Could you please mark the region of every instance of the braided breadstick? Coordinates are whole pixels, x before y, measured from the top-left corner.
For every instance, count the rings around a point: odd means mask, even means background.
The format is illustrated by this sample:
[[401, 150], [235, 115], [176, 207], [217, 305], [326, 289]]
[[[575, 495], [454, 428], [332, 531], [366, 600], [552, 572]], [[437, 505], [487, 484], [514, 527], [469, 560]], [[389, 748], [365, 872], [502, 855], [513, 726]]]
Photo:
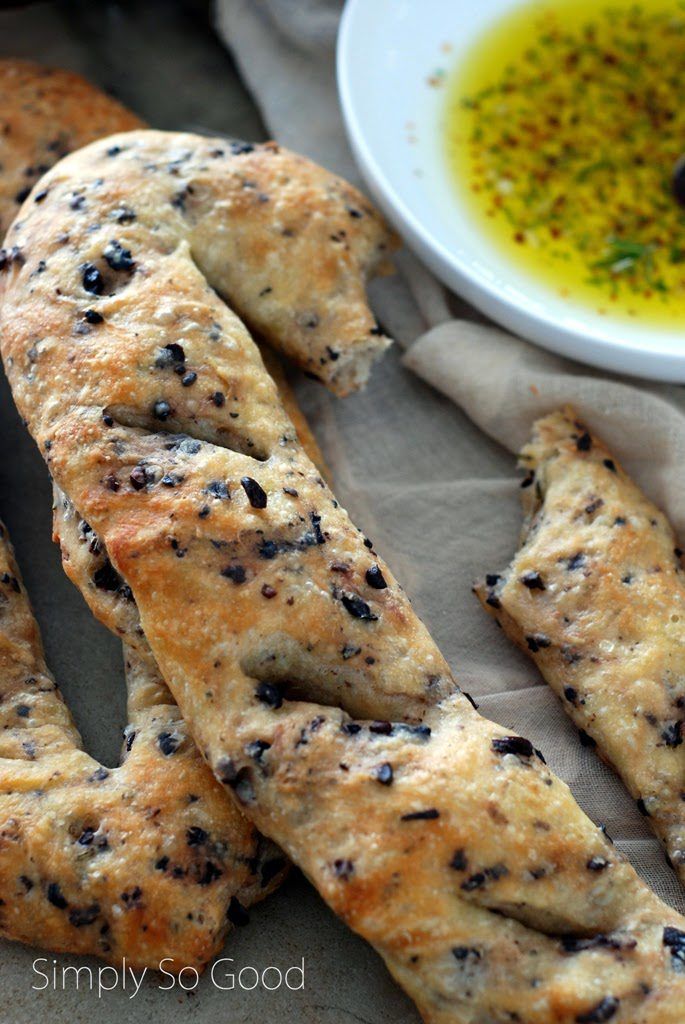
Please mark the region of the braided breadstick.
[[[96, 144], [65, 160], [39, 184], [46, 198], [29, 197], [11, 233], [0, 319], [3, 353], [17, 403], [61, 488], [97, 533], [114, 568], [133, 592], [145, 637], [203, 752], [218, 777], [257, 826], [281, 844], [345, 921], [374, 944], [429, 1021], [439, 1024], [572, 1024], [674, 1024], [683, 1020], [685, 921], [653, 895], [581, 810], [532, 745], [477, 716], [392, 575], [345, 514], [303, 452], [246, 329], [214, 292], [255, 291], [253, 249], [273, 263], [270, 246], [284, 259], [283, 234], [270, 232], [260, 203], [235, 195], [237, 179], [260, 180], [278, 217], [282, 198], [304, 193], [321, 229], [295, 247], [287, 268], [301, 295], [310, 269], [332, 259], [330, 238], [349, 215], [322, 173], [271, 146], [236, 155], [212, 139], [136, 132]], [[300, 304], [290, 313], [284, 299], [274, 326], [285, 346], [299, 327]], [[164, 352], [197, 376], [186, 390]], [[331, 295], [329, 287], [310, 299], [322, 311]], [[350, 294], [360, 294], [361, 282], [344, 277]]]
[[0, 933], [5, 937], [68, 952], [93, 953], [109, 961], [156, 968], [164, 958], [169, 971], [190, 965], [201, 968], [220, 948], [228, 927], [245, 919], [245, 907], [272, 889], [285, 863], [231, 805], [198, 754], [178, 710], [160, 676], [132, 650], [127, 653], [128, 712], [122, 766], [110, 771], [81, 750], [80, 738], [44, 661], [38, 631], [4, 532], [0, 526], [0, 718], [0, 890], [2, 894]]
[[590, 435], [570, 408], [536, 422], [532, 440], [521, 453], [521, 465], [528, 470], [523, 493], [526, 515], [521, 548], [505, 573], [489, 576], [475, 588], [485, 608], [496, 617], [510, 637], [532, 657], [578, 727], [585, 742], [598, 746], [599, 753], [615, 766], [664, 845], [681, 881], [685, 882], [685, 649], [683, 643], [685, 592], [680, 554], [673, 531], [664, 515], [636, 487], [600, 441]]

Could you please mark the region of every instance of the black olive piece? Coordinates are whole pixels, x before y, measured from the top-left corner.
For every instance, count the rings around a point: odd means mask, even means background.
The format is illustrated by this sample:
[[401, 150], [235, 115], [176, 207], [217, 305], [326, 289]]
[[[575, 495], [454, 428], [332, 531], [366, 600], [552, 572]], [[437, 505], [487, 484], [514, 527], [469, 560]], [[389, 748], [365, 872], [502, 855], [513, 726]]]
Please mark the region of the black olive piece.
[[158, 745], [161, 751], [164, 756], [171, 756], [176, 752], [180, 744], [180, 739], [172, 733], [166, 732], [161, 732], [158, 736]]
[[465, 871], [468, 866], [468, 861], [464, 849], [457, 849], [450, 860], [449, 866], [452, 870], [461, 871]]
[[379, 566], [377, 565], [373, 565], [366, 571], [365, 578], [368, 585], [375, 589], [381, 590], [387, 588], [387, 583]]
[[575, 1019], [578, 1024], [605, 1024], [613, 1018], [618, 1011], [620, 1005], [620, 1001], [617, 997], [611, 996], [607, 996], [600, 1001], [595, 1007], [585, 1013], [578, 1015]]
[[524, 586], [530, 590], [535, 590], [544, 591], [546, 588], [544, 581], [541, 576], [537, 571], [529, 571], [520, 576], [520, 581]]
[[377, 781], [383, 785], [389, 786], [393, 783], [394, 774], [392, 766], [389, 762], [385, 762], [377, 767], [375, 771], [375, 777]]
[[160, 421], [165, 421], [172, 415], [172, 409], [169, 403], [165, 400], [159, 400], [154, 403], [153, 410], [153, 416]]
[[377, 621], [378, 616], [372, 613], [368, 604], [357, 595], [351, 594], [343, 594], [341, 599], [343, 605], [350, 615], [361, 620], [370, 621]]
[[685, 932], [672, 926], [668, 926], [664, 928], [663, 937], [663, 944], [670, 950], [672, 959], [678, 964], [678, 970], [685, 968]]
[[124, 248], [117, 240], [113, 240], [108, 243], [103, 254], [106, 261], [112, 270], [117, 271], [132, 271], [135, 266], [135, 262], [132, 258], [131, 251]]
[[217, 408], [222, 408], [225, 404], [225, 396], [222, 392], [218, 391], [213, 393], [210, 397], [210, 399]]
[[233, 155], [241, 155], [248, 154], [254, 151], [254, 145], [248, 142], [241, 140], [233, 140], [229, 143], [232, 156]]
[[433, 820], [440, 818], [440, 812], [434, 808], [429, 808], [429, 809], [412, 812], [402, 815], [400, 819], [402, 821]]
[[256, 480], [248, 476], [241, 477], [241, 484], [248, 498], [250, 505], [256, 509], [264, 509], [267, 505], [267, 494]]
[[241, 565], [231, 565], [224, 568], [220, 571], [220, 575], [231, 580], [236, 584], [241, 584], [245, 582], [246, 578], [246, 573], [245, 568]]
[[97, 267], [91, 263], [87, 263], [82, 266], [82, 284], [85, 291], [95, 295], [101, 295], [104, 289], [104, 281], [101, 273]]
[[68, 903], [61, 891], [59, 884], [55, 882], [48, 884], [47, 893], [47, 898], [50, 903], [59, 909], [66, 909]]
[[188, 847], [194, 847], [202, 845], [206, 843], [210, 835], [204, 829], [199, 826], [190, 826], [186, 832], [186, 839]]
[[92, 324], [99, 324], [104, 322], [104, 318], [101, 314], [96, 311], [92, 309], [88, 309], [83, 312], [83, 317], [87, 323]]
[[333, 864], [333, 872], [336, 878], [338, 878], [344, 881], [348, 881], [350, 877], [354, 872], [354, 862], [348, 859], [336, 859]]
[[88, 926], [94, 923], [100, 913], [100, 907], [98, 903], [94, 903], [88, 907], [78, 908], [72, 908], [69, 913], [69, 921], [75, 927], [79, 927]]
[[586, 431], [576, 439], [576, 447], [578, 451], [589, 451], [592, 446], [592, 439], [589, 433]]
[[532, 757], [535, 751], [532, 743], [528, 740], [522, 737], [513, 735], [509, 736], [497, 737], [492, 740], [492, 747], [493, 751], [499, 754], [513, 754], [524, 757]]

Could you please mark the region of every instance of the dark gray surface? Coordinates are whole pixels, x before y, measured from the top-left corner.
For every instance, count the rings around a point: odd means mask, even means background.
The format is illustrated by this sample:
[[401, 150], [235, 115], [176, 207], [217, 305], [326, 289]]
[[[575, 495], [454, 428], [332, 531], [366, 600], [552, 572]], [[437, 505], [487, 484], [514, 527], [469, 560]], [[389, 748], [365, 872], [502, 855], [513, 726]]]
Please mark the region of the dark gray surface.
[[[417, 1016], [373, 952], [335, 919], [297, 873], [278, 894], [253, 912], [251, 925], [232, 935], [225, 952], [239, 965], [287, 965], [306, 959], [305, 992], [220, 992], [205, 978], [195, 995], [159, 991], [151, 979], [134, 999], [120, 989], [99, 998], [89, 991], [31, 991], [33, 958], [42, 953], [8, 943], [0, 943], [1, 1024], [34, 1024], [42, 1015], [55, 1022], [160, 1020], [173, 1016], [206, 1024], [262, 1024], [263, 1020], [322, 1024], [416, 1024]], [[464, 475], [464, 445], [471, 445], [470, 475], [491, 477], [511, 473], [510, 458], [484, 439], [458, 410], [401, 368], [397, 354], [391, 354], [365, 394], [337, 403], [317, 386], [298, 378], [297, 390], [335, 473], [337, 492], [357, 520], [389, 557], [448, 657], [456, 664], [468, 632], [468, 616], [481, 614], [470, 599], [455, 630], [456, 581], [440, 550], [412, 551], [409, 515], [383, 515], [389, 508], [403, 510], [409, 498], [404, 487], [407, 460], [419, 468], [412, 485], [414, 508], [444, 517], [444, 534], [448, 537], [454, 508], [446, 501], [434, 508], [430, 501], [432, 484]], [[179, 128], [194, 125], [240, 137], [263, 138], [263, 128], [226, 52], [208, 29], [205, 4], [156, 2], [122, 4], [59, 2], [0, 12], [0, 54], [25, 57], [78, 70], [113, 92], [157, 128]], [[18, 419], [4, 379], [0, 385], [0, 429], [6, 455], [0, 462], [0, 512], [6, 518], [43, 633], [48, 656], [90, 751], [110, 765], [117, 761], [125, 705], [120, 646], [94, 619], [60, 569], [58, 550], [51, 543], [50, 489], [44, 464]], [[421, 437], [430, 421], [436, 441], [430, 451], [417, 452], [410, 433], [414, 422]], [[368, 429], [382, 410], [383, 430]], [[58, 966], [85, 961], [59, 956]], [[369, 479], [369, 463], [382, 470]], [[432, 581], [444, 581], [436, 594]]]

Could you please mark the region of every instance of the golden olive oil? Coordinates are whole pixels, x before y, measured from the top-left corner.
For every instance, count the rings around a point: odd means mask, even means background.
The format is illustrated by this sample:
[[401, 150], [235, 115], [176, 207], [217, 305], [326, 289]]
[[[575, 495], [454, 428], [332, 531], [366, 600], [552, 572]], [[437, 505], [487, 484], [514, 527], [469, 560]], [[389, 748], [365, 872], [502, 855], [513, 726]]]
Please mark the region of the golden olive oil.
[[618, 2], [611, 5], [583, 0], [538, 1], [520, 7], [490, 27], [475, 44], [448, 82], [446, 153], [456, 186], [478, 224], [511, 261], [571, 300], [579, 300], [602, 313], [662, 321], [685, 318], [685, 167], [675, 170], [685, 148], [685, 1], [651, 0], [642, 4]]

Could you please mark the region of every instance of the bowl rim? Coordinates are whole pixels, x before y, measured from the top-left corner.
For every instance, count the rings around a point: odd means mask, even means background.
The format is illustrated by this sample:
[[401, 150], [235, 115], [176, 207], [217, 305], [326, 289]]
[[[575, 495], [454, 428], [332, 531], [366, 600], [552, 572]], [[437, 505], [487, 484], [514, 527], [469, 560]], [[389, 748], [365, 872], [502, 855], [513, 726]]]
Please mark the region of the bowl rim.
[[[336, 78], [343, 119], [350, 144], [367, 185], [382, 209], [440, 280], [449, 288], [454, 290], [483, 313], [508, 329], [550, 350], [595, 366], [631, 375], [646, 376], [652, 379], [685, 382], [685, 344], [680, 354], [665, 344], [669, 335], [656, 325], [645, 327], [653, 332], [649, 344], [638, 336], [620, 335], [620, 322], [614, 321], [616, 333], [611, 329], [603, 331], [600, 325], [567, 323], [552, 310], [542, 309], [532, 299], [530, 304], [502, 291], [498, 284], [451, 250], [426, 227], [388, 177], [367, 138], [354, 97], [352, 71], [356, 19], [368, 4], [368, 0], [346, 0], [341, 16], [336, 45]], [[670, 335], [672, 343], [678, 328], [675, 323]], [[522, 0], [510, 0], [510, 6]]]

